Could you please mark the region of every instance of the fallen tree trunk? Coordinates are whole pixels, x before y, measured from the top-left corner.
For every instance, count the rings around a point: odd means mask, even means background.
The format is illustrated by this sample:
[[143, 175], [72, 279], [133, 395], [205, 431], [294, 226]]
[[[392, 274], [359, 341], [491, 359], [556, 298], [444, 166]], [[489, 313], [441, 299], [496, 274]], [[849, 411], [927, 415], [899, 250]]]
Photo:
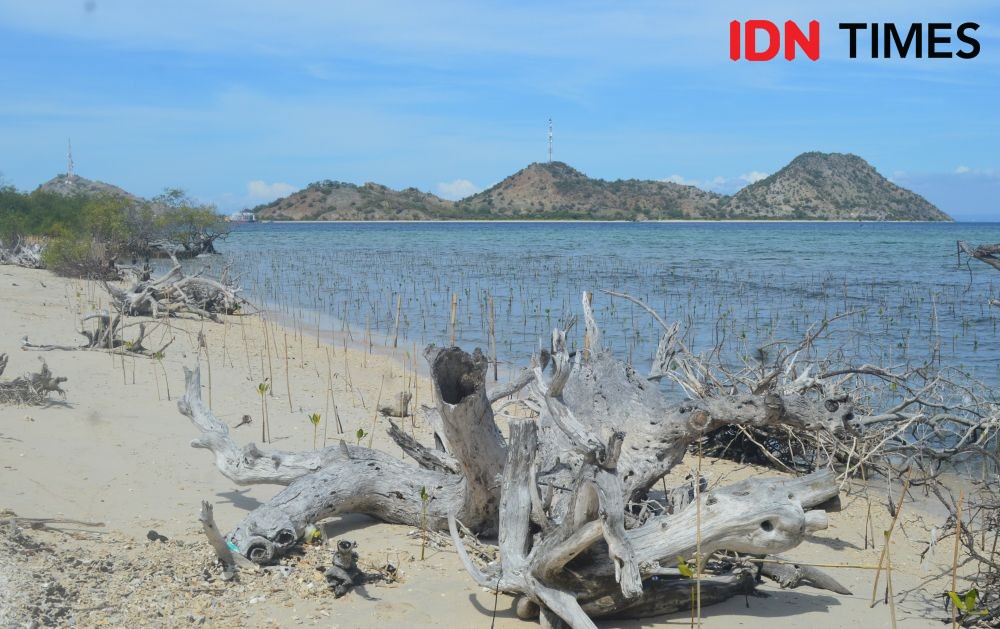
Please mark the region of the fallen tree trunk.
[[[603, 348], [587, 295], [583, 301], [589, 352], [569, 355], [564, 330], [554, 330], [550, 349], [533, 359], [532, 377], [500, 389], [505, 397], [526, 385], [528, 399], [541, 411], [537, 420], [510, 420], [510, 442], [505, 442], [496, 425], [485, 384], [486, 358], [478, 351], [470, 355], [457, 348], [429, 348], [426, 352], [437, 402], [433, 415], [444, 452], [438, 454], [391, 429], [397, 442], [421, 467], [406, 464], [384, 453], [343, 443], [314, 452], [291, 453], [236, 446], [224, 425], [202, 404], [198, 371], [186, 373], [187, 389], [179, 408], [202, 432], [191, 444], [214, 452], [218, 469], [237, 483], [270, 482], [288, 486], [244, 518], [226, 537], [239, 553], [259, 563], [273, 562], [297, 542], [307, 528], [332, 515], [349, 512], [365, 513], [388, 522], [450, 530], [466, 566], [479, 585], [523, 596], [525, 615], [533, 606], [547, 623], [564, 621], [575, 627], [593, 627], [591, 618], [651, 614], [680, 609], [690, 604], [690, 581], [671, 571], [679, 556], [713, 570], [704, 577], [703, 604], [752, 589], [757, 567], [742, 561], [720, 559], [716, 552], [764, 555], [793, 549], [808, 532], [826, 528], [826, 514], [819, 508], [838, 496], [834, 475], [825, 470], [806, 477], [748, 481], [708, 491], [695, 489], [694, 497], [671, 513], [648, 497], [652, 486], [681, 461], [688, 446], [711, 430], [729, 424], [752, 426], [782, 425], [805, 431], [842, 431], [853, 425], [853, 410], [847, 399], [795, 393], [765, 392], [670, 403], [657, 388]], [[458, 521], [475, 533], [499, 534], [499, 563], [482, 572], [468, 557], [458, 536]]]

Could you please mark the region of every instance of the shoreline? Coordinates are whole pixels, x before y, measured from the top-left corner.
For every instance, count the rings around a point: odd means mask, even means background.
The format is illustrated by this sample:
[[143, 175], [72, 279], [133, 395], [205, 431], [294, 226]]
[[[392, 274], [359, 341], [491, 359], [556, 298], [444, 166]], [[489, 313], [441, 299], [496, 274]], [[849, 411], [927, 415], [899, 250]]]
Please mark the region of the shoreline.
[[[188, 444], [198, 433], [175, 407], [183, 383], [181, 367], [202, 366], [203, 396], [239, 443], [257, 442], [261, 401], [254, 388], [266, 376], [273, 385], [267, 400], [276, 449], [301, 450], [312, 448], [313, 430], [305, 415], [325, 411], [327, 351], [331, 353], [334, 395], [349, 443], [356, 427], [372, 434], [374, 446], [399, 457], [401, 452], [385, 435], [385, 422], [373, 413], [380, 388], [385, 399], [414, 375], [401, 347], [393, 357], [319, 342], [304, 324], [299, 329], [254, 315], [225, 317], [223, 323], [176, 319], [153, 334], [153, 345], [172, 334], [175, 338], [162, 361], [122, 358], [99, 352], [24, 352], [17, 347], [19, 338], [28, 333], [34, 342], [76, 344], [75, 317], [107, 303], [96, 283], [62, 279], [48, 272], [0, 266], [0, 320], [5, 323], [0, 349], [11, 356], [5, 379], [36, 368], [43, 357], [56, 376], [67, 376], [65, 403], [44, 407], [0, 407], [0, 463], [6, 487], [0, 506], [26, 517], [57, 517], [106, 522], [101, 532], [26, 531], [33, 539], [90, 562], [112, 561], [111, 574], [66, 563], [42, 564], [7, 547], [0, 551], [0, 577], [38, 569], [70, 591], [87, 586], [72, 611], [78, 625], [176, 624], [203, 617], [209, 626], [252, 626], [401, 624], [418, 627], [440, 626], [443, 617], [453, 626], [488, 626], [495, 596], [475, 586], [449, 545], [431, 549], [427, 561], [420, 561], [420, 540], [409, 527], [385, 524], [357, 514], [334, 517], [323, 526], [327, 538], [356, 540], [362, 561], [375, 566], [389, 561], [400, 568], [401, 581], [367, 588], [378, 603], [355, 593], [334, 601], [310, 562], [328, 561], [329, 550], [311, 546], [289, 576], [271, 569], [247, 575], [240, 585], [206, 584], [199, 575], [213, 558], [197, 520], [198, 505], [204, 498], [213, 503], [219, 528], [226, 530], [282, 488], [273, 486], [238, 487], [220, 475], [210, 455]], [[886, 607], [869, 608], [872, 571], [843, 567], [832, 574], [855, 593], [842, 597], [806, 588], [785, 591], [770, 583], [759, 588], [770, 597], [751, 601], [739, 597], [704, 609], [704, 627], [720, 629], [738, 622], [749, 629], [766, 629], [778, 614], [793, 628], [836, 622], [853, 628], [888, 623]], [[858, 566], [876, 562], [879, 549], [866, 544], [869, 512], [874, 530], [886, 529], [891, 518], [883, 506], [885, 487], [848, 483], [843, 511], [831, 515], [829, 526], [786, 555], [796, 561]], [[937, 627], [943, 615], [937, 597], [940, 587], [923, 583], [928, 577], [919, 560], [927, 515], [907, 502], [902, 520], [910, 534], [893, 537], [893, 576], [897, 593], [911, 588], [916, 594], [897, 603], [897, 612], [907, 627]], [[779, 472], [706, 458], [704, 471], [713, 485]], [[688, 626], [688, 612], [636, 621], [598, 623], [602, 627]], [[500, 595], [495, 627], [531, 627], [515, 618], [510, 597]], [[151, 562], [186, 579], [158, 581], [136, 569]], [[421, 419], [402, 424], [426, 444], [430, 433]], [[206, 336], [213, 380], [209, 392], [208, 363], [198, 348], [198, 331]], [[429, 384], [417, 371], [418, 403], [430, 402]], [[692, 461], [687, 460], [672, 472], [667, 481], [681, 483]], [[950, 564], [950, 548], [930, 553], [935, 563]], [[147, 541], [149, 529], [168, 537], [169, 543]], [[233, 428], [245, 413], [256, 419], [249, 427]], [[0, 578], [0, 608], [8, 595]], [[24, 587], [47, 583], [40, 576]], [[87, 575], [82, 586], [74, 576]]]
[[251, 223], [235, 222], [231, 224], [250, 225], [259, 223], [266, 224], [304, 224], [349, 223], [361, 224], [370, 223], [433, 223], [460, 223], [479, 224], [502, 223], [529, 223], [616, 224], [645, 224], [704, 224], [709, 223], [767, 224], [784, 223], [843, 224], [929, 224], [994, 223], [985, 221], [925, 221], [915, 220], [881, 221], [838, 219], [824, 220], [818, 219], [653, 219], [640, 221], [628, 220], [594, 219], [422, 219], [415, 220], [407, 219], [383, 219], [375, 220], [336, 219], [332, 220], [258, 220]]

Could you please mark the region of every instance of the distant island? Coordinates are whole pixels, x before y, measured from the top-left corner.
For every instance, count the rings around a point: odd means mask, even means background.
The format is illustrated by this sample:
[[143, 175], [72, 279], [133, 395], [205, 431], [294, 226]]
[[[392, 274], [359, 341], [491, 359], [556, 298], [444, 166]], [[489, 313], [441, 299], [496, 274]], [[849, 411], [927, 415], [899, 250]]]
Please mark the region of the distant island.
[[328, 180], [313, 183], [298, 192], [249, 210], [260, 220], [607, 220], [854, 220], [877, 221], [952, 221], [951, 217], [917, 194], [891, 183], [860, 157], [850, 154], [810, 152], [799, 155], [781, 170], [728, 196], [666, 181], [628, 179], [612, 181], [591, 178], [563, 162], [533, 163], [488, 189], [456, 202], [412, 188], [397, 191], [376, 183], [355, 184]]

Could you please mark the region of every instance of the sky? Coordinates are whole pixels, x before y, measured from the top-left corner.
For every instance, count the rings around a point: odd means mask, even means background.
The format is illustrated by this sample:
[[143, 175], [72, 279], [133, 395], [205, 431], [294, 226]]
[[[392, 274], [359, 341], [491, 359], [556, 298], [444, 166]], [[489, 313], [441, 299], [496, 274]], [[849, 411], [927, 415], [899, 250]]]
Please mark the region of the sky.
[[[919, 193], [959, 220], [1000, 220], [1000, 3], [958, 0], [945, 8], [930, 1], [807, 3], [788, 0], [755, 2], [504, 1], [500, 2], [240, 0], [0, 0], [0, 178], [27, 191], [66, 169], [67, 139], [72, 139], [76, 172], [151, 197], [166, 187], [184, 188], [192, 197], [229, 211], [266, 202], [322, 179], [417, 188], [454, 199], [474, 193], [547, 156], [547, 120], [554, 119], [554, 157], [594, 177], [670, 180], [728, 193], [781, 168], [801, 152], [813, 150], [857, 153], [895, 182]], [[893, 22], [902, 30], [914, 22], [976, 22], [981, 51], [975, 59], [849, 59], [847, 33], [836, 28], [840, 22]], [[754, 63], [729, 60], [729, 21], [750, 19], [821, 23], [821, 59]], [[948, 51], [965, 47], [953, 39]]]

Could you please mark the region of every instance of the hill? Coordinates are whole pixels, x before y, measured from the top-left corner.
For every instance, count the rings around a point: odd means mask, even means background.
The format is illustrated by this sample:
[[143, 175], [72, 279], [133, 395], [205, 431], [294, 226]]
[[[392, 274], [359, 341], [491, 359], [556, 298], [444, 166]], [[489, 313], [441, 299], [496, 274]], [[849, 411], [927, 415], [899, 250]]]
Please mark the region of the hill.
[[562, 162], [534, 163], [487, 189], [455, 203], [413, 188], [397, 191], [371, 182], [363, 185], [329, 181], [315, 183], [287, 197], [252, 209], [263, 220], [318, 220], [551, 219], [614, 220], [715, 219], [907, 220], [948, 221], [950, 217], [920, 196], [888, 181], [863, 159], [851, 154], [810, 152], [800, 155], [775, 174], [728, 196], [670, 182], [632, 179], [609, 181], [591, 178]]
[[452, 217], [455, 203], [411, 187], [398, 192], [382, 185], [371, 183], [360, 185], [328, 180], [314, 183], [286, 197], [252, 208], [259, 218], [267, 220], [426, 220]]
[[611, 181], [590, 178], [562, 162], [532, 164], [490, 188], [460, 201], [457, 206], [466, 213], [494, 218], [518, 218], [587, 219], [624, 220], [702, 218], [716, 218], [716, 208], [720, 195], [703, 191], [695, 187], [668, 182], [632, 179]]
[[919, 195], [896, 185], [884, 178], [862, 158], [851, 154], [809, 152], [800, 155], [776, 173], [744, 188], [731, 197], [723, 199], [719, 207], [729, 217], [764, 218], [867, 220], [890, 221], [899, 220], [947, 221], [950, 217]]
[[59, 174], [38, 187], [38, 190], [68, 196], [107, 196], [126, 199], [137, 202], [145, 202], [145, 200], [118, 187], [104, 182], [92, 180], [76, 175]]

